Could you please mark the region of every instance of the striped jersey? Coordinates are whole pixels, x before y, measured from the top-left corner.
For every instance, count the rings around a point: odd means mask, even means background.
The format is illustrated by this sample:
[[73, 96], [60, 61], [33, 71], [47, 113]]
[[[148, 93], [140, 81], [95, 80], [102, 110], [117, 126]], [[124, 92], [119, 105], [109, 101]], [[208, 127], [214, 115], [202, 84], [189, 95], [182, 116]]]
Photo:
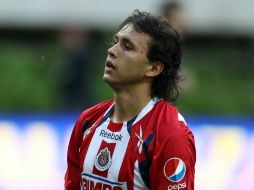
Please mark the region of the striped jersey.
[[99, 104], [83, 112], [79, 117], [74, 127], [69, 143], [67, 159], [68, 165], [65, 177], [65, 189], [72, 190], [80, 189], [85, 190], [145, 190], [149, 189], [154, 190], [174, 190], [183, 189], [194, 190], [194, 171], [196, 156], [194, 138], [184, 119], [175, 107], [163, 100], [153, 99], [148, 103], [136, 117], [129, 121], [121, 123], [115, 123], [111, 121], [110, 117], [114, 109], [114, 101], [110, 100]]

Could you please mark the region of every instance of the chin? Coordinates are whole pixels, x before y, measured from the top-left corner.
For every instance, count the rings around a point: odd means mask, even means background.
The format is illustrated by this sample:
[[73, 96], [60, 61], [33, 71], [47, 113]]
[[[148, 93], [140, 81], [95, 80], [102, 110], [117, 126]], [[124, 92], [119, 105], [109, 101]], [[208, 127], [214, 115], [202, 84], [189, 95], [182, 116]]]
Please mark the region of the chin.
[[111, 77], [107, 74], [104, 74], [103, 76], [103, 80], [107, 82], [109, 80], [110, 80]]
[[106, 74], [103, 75], [103, 80], [109, 84], [113, 82], [112, 79], [112, 77], [110, 75]]
[[103, 78], [104, 81], [114, 90], [118, 89], [119, 84], [115, 81], [114, 80], [113, 81], [111, 77], [107, 76], [104, 75]]

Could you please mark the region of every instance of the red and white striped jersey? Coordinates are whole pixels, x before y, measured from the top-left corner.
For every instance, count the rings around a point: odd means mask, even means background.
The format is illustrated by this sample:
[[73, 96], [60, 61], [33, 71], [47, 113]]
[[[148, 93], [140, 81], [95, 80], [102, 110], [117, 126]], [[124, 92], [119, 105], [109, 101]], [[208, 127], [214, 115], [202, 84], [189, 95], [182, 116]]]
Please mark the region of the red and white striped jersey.
[[110, 116], [114, 108], [114, 101], [110, 100], [99, 104], [83, 112], [78, 119], [73, 130], [69, 143], [67, 160], [68, 166], [65, 177], [65, 187], [69, 190], [74, 190], [78, 189], [87, 190], [144, 190], [148, 189], [155, 190], [170, 190], [183, 189], [194, 190], [194, 169], [196, 157], [195, 149], [194, 138], [191, 132], [177, 109], [165, 101], [156, 99], [158, 100], [151, 100], [136, 117], [129, 121], [121, 123], [115, 123], [110, 120]]

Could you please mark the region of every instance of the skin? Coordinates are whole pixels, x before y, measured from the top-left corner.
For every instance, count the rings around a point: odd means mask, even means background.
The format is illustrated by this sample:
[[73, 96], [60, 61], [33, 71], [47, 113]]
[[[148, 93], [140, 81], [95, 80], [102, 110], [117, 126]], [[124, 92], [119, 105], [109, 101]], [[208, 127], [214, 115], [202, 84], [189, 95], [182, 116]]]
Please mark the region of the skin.
[[[108, 49], [108, 53], [103, 79], [111, 86], [114, 91], [115, 107], [114, 112], [111, 117], [113, 122], [121, 122], [129, 120], [135, 117], [142, 109], [152, 98], [151, 93], [151, 89], [153, 78], [161, 73], [163, 69], [163, 64], [160, 62], [152, 62], [148, 60], [147, 55], [149, 50], [150, 36], [144, 33], [135, 30], [132, 24], [128, 24], [121, 29], [114, 37], [114, 43], [112, 47]], [[107, 65], [113, 65], [113, 68]]]

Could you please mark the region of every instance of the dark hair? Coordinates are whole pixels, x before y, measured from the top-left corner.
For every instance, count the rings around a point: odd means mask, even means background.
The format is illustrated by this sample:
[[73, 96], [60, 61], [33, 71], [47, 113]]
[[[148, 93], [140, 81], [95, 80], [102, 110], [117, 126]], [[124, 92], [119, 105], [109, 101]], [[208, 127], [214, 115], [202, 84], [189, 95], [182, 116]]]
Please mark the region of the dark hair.
[[119, 25], [119, 29], [123, 28], [126, 24], [133, 24], [135, 30], [148, 34], [150, 37], [149, 50], [147, 55], [148, 59], [152, 62], [159, 61], [164, 64], [164, 68], [161, 74], [155, 77], [152, 84], [152, 97], [162, 98], [168, 101], [173, 102], [177, 99], [178, 93], [178, 84], [181, 78], [179, 75], [180, 65], [182, 61], [182, 55], [181, 40], [179, 35], [173, 27], [169, 25], [167, 21], [161, 17], [157, 17], [150, 14], [146, 12], [142, 12], [135, 10], [132, 16], [127, 18]]

